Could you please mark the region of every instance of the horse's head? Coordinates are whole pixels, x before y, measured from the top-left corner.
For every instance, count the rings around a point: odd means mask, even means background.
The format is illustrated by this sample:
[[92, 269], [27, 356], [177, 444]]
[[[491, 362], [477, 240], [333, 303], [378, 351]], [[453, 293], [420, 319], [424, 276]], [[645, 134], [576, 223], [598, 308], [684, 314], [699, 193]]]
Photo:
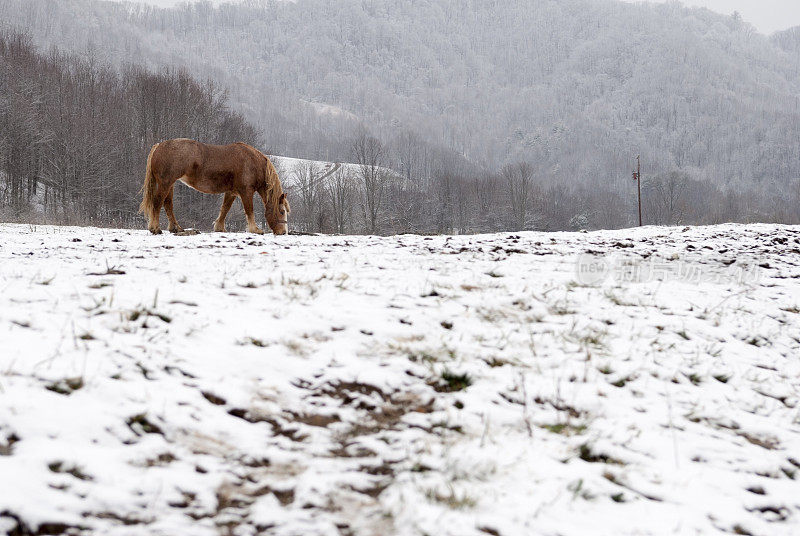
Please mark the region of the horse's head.
[[268, 197], [269, 201], [265, 201], [265, 218], [269, 226], [275, 235], [281, 235], [288, 234], [288, 219], [291, 209], [285, 193], [283, 192], [278, 174], [272, 163], [266, 155], [261, 153], [264, 158], [265, 164], [265, 178], [269, 192]]
[[281, 193], [271, 205], [265, 208], [265, 217], [269, 226], [275, 235], [281, 235], [288, 234], [288, 217], [291, 211], [287, 197], [285, 193]]

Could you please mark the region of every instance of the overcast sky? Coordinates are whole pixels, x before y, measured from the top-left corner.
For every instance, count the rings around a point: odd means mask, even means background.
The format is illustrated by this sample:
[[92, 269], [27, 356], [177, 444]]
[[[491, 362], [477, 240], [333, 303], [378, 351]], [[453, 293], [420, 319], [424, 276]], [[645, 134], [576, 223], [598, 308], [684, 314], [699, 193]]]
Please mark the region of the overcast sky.
[[[681, 0], [684, 5], [703, 7], [725, 14], [731, 14], [735, 11], [739, 11], [744, 20], [754, 25], [760, 32], [768, 34], [795, 26], [800, 26], [800, 0]], [[647, 0], [653, 2], [664, 0]], [[634, 2], [640, 0], [625, 0]]]
[[[760, 32], [768, 34], [795, 26], [800, 26], [800, 0], [681, 0], [685, 5], [692, 6], [706, 7], [717, 12], [730, 15], [735, 11], [739, 11], [744, 19], [754, 25]], [[131, 0], [164, 6], [174, 5], [185, 0]], [[654, 2], [661, 2], [665, 0], [644, 0]], [[215, 4], [225, 0], [213, 0]], [[643, 0], [624, 0], [631, 2], [635, 2]]]

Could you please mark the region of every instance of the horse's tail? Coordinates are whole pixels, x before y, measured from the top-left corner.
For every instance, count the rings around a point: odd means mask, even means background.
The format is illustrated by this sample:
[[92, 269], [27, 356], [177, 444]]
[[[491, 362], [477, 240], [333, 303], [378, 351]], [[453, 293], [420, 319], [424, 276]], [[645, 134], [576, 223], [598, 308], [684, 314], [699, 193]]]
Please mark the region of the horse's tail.
[[145, 179], [141, 191], [144, 195], [138, 211], [145, 214], [151, 220], [158, 221], [159, 215], [155, 205], [156, 198], [158, 189], [158, 185], [156, 177], [152, 169], [152, 158], [155, 151], [159, 144], [157, 142], [151, 149], [147, 159]]

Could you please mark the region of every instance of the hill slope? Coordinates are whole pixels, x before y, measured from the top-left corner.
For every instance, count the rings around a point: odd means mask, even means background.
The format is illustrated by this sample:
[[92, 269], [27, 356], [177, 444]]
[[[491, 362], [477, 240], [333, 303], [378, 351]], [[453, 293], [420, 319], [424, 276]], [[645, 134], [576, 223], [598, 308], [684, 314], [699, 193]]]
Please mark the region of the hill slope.
[[[498, 3], [492, 0], [400, 2], [381, 0], [301, 0], [297, 2], [253, 2], [231, 5], [192, 4], [169, 10], [92, 1], [0, 0], [10, 22], [31, 28], [42, 44], [60, 44], [80, 51], [92, 49], [119, 62], [144, 59], [155, 64], [186, 64], [196, 73], [216, 78], [231, 88], [240, 109], [258, 122], [274, 152], [330, 160], [346, 160], [348, 134], [354, 127], [353, 116], [389, 140], [404, 132], [418, 132], [422, 141], [448, 147], [474, 163], [492, 167], [517, 158], [533, 162], [542, 181], [613, 184], [628, 178], [632, 156], [645, 154], [649, 173], [682, 169], [703, 180], [734, 187], [778, 188], [800, 175], [800, 132], [799, 71], [791, 53], [738, 20], [704, 10], [682, 8], [679, 4], [635, 4], [605, 0], [517, 0]], [[417, 175], [428, 173], [421, 154], [409, 154], [401, 164]], [[114, 27], [114, 32], [94, 31]]]
[[[152, 237], [143, 231], [0, 225], [0, 348], [0, 531], [61, 533], [69, 526], [109, 535], [265, 533], [280, 535], [558, 534], [797, 534], [800, 523], [795, 480], [800, 470], [797, 410], [800, 372], [799, 265], [777, 251], [800, 249], [800, 228], [768, 225], [638, 229], [612, 232], [435, 237], [258, 237], [230, 234]], [[610, 269], [584, 272], [575, 282], [578, 259], [582, 266]]]

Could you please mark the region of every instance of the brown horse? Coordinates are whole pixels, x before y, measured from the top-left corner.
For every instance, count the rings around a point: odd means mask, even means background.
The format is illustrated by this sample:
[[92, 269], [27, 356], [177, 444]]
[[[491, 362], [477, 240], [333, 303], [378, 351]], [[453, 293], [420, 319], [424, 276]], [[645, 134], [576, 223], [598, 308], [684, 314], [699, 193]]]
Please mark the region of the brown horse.
[[160, 234], [159, 216], [163, 205], [169, 221], [168, 231], [173, 232], [183, 231], [177, 222], [173, 212], [173, 190], [175, 182], [179, 180], [198, 191], [209, 194], [225, 194], [218, 218], [214, 223], [214, 231], [225, 232], [225, 219], [236, 197], [240, 198], [245, 211], [249, 232], [260, 234], [264, 232], [256, 224], [253, 212], [253, 197], [256, 192], [261, 196], [265, 209], [265, 219], [275, 235], [287, 234], [290, 207], [274, 166], [264, 154], [247, 144], [239, 143], [223, 146], [209, 145], [188, 139], [173, 139], [153, 145], [148, 157], [140, 211], [149, 218], [148, 228], [154, 234]]

